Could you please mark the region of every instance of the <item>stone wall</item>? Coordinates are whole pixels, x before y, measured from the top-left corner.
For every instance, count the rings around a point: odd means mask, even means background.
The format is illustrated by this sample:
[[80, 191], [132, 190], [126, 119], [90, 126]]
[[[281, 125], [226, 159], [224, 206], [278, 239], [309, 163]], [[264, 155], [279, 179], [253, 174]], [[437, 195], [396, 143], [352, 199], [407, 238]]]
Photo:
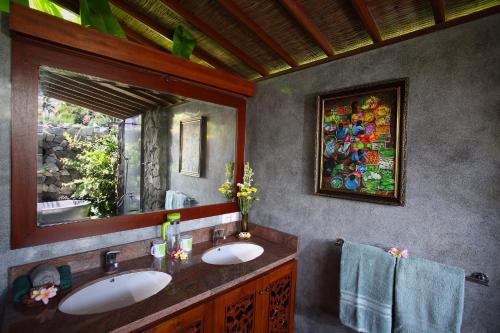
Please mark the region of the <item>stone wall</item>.
[[167, 137], [168, 125], [167, 113], [160, 108], [149, 110], [143, 113], [142, 124], [143, 128], [142, 132], [143, 152], [142, 150], [143, 162], [143, 186], [141, 196], [142, 207], [145, 212], [150, 211], [163, 210], [165, 205], [165, 192], [167, 188]]
[[64, 124], [43, 123], [38, 124], [38, 147], [39, 149], [38, 162], [39, 167], [37, 175], [37, 193], [39, 202], [53, 201], [69, 199], [75, 190], [75, 187], [67, 184], [80, 177], [79, 173], [75, 169], [64, 166], [61, 158], [75, 158], [76, 154], [69, 146], [69, 144], [64, 135], [66, 133], [72, 138], [78, 137], [82, 139], [87, 139], [109, 133], [111, 127], [105, 126], [91, 126]]

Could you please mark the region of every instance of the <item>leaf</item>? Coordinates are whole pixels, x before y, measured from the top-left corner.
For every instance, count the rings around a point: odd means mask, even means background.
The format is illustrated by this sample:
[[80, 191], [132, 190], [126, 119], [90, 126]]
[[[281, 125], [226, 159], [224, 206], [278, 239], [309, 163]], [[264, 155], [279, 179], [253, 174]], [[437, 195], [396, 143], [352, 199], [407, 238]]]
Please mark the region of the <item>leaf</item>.
[[61, 12], [57, 6], [55, 4], [48, 0], [31, 0], [31, 4], [30, 7], [59, 18], [64, 18]]
[[[9, 13], [10, 11], [10, 0], [0, 0], [0, 12], [4, 12]], [[13, 0], [11, 1], [29, 8], [29, 0]]]
[[196, 43], [193, 35], [186, 29], [180, 24], [174, 31], [173, 41], [172, 54], [180, 57], [185, 59], [189, 59], [195, 47]]
[[106, 33], [110, 34], [126, 40], [126, 36], [118, 21], [111, 11], [109, 4], [107, 0], [80, 0], [80, 9], [81, 25]]

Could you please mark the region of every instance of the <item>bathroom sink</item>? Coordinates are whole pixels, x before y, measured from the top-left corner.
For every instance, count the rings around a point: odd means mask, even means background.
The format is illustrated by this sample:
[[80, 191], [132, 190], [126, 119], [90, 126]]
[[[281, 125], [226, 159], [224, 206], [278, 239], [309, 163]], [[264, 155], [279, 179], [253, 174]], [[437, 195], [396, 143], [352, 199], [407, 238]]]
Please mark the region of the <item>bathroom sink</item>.
[[172, 278], [169, 274], [156, 271], [136, 271], [108, 277], [108, 278], [98, 280], [74, 292], [62, 300], [58, 307], [61, 312], [74, 315], [80, 315], [95, 314], [109, 311], [125, 307], [131, 305], [154, 295], [163, 289], [171, 282]]
[[228, 265], [237, 264], [249, 261], [254, 259], [260, 256], [265, 251], [262, 247], [258, 245], [250, 243], [234, 243], [230, 244], [219, 246], [205, 252], [202, 257], [202, 261], [209, 264], [218, 265]]

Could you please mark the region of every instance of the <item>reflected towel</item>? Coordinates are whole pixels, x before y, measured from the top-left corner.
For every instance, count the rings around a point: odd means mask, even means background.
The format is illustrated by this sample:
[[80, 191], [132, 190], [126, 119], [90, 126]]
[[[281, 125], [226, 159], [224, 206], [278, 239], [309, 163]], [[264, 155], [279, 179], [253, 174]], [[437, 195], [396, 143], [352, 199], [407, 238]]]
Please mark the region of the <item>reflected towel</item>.
[[451, 333], [460, 332], [463, 313], [465, 274], [463, 269], [419, 258], [413, 259], [403, 259], [398, 261], [396, 272], [395, 295], [395, 333], [415, 333], [419, 332], [426, 333]]
[[342, 323], [347, 326], [360, 332], [373, 333], [390, 333], [392, 324], [392, 310], [393, 288], [396, 259], [381, 249], [371, 246], [344, 242], [342, 249], [340, 284], [340, 303], [339, 316]]
[[167, 192], [166, 190], [165, 205], [165, 209], [167, 210], [184, 208], [188, 208], [192, 206], [193, 200], [193, 199], [189, 197], [185, 194], [177, 191], [172, 190], [168, 190]]

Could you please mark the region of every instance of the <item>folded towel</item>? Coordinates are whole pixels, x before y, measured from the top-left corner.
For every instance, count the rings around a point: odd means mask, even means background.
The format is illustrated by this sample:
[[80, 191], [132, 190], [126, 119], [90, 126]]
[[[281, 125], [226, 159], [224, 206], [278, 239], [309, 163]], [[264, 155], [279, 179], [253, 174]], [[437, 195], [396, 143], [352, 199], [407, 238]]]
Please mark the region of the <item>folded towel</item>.
[[166, 190], [165, 203], [165, 209], [170, 210], [174, 209], [187, 208], [191, 207], [193, 204], [194, 200], [185, 194], [177, 191], [172, 190], [168, 190], [167, 192]]
[[59, 287], [62, 289], [67, 289], [72, 287], [72, 276], [71, 269], [69, 265], [62, 265], [57, 268], [60, 274], [60, 283]]
[[465, 274], [463, 269], [442, 264], [419, 258], [413, 259], [403, 259], [398, 261], [396, 272], [395, 293], [395, 333], [439, 333], [443, 332], [450, 333], [460, 332], [463, 312]]
[[371, 246], [344, 242], [342, 249], [340, 284], [340, 303], [339, 316], [342, 323], [347, 326], [360, 332], [373, 333], [390, 333], [392, 324], [392, 311], [394, 278], [396, 259], [381, 249]]

